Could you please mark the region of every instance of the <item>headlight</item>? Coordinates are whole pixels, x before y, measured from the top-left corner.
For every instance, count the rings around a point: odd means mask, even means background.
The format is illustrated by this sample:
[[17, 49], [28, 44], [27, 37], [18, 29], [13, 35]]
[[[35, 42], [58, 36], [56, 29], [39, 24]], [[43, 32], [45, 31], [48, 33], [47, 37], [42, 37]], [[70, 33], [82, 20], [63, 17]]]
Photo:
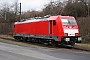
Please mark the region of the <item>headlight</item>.
[[80, 37], [78, 37], [78, 41], [81, 41], [83, 39]]
[[69, 41], [70, 41], [70, 38], [67, 38], [64, 40]]

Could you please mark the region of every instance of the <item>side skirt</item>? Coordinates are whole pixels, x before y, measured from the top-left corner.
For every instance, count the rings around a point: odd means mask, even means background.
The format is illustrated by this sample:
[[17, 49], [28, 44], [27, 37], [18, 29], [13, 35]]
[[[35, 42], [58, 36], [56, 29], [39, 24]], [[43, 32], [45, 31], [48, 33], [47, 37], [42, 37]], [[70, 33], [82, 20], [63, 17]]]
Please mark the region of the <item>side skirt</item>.
[[51, 44], [53, 46], [58, 45], [58, 36], [47, 36], [35, 35], [30, 35], [20, 34], [16, 34], [12, 36], [17, 40], [22, 41], [20, 40], [24, 41], [28, 41], [37, 42], [45, 44]]

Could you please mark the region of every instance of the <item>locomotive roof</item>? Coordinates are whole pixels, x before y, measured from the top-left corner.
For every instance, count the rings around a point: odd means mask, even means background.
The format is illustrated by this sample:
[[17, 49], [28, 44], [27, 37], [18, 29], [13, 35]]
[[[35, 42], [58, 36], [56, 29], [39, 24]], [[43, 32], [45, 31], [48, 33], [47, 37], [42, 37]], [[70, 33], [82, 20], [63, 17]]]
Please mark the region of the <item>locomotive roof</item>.
[[27, 19], [24, 20], [26, 21], [15, 22], [15, 24], [21, 24], [26, 23], [35, 22], [44, 21], [55, 20], [59, 17], [65, 18], [66, 17], [71, 17], [69, 16], [62, 16], [58, 15], [60, 16], [50, 16], [49, 18], [37, 19], [33, 18]]

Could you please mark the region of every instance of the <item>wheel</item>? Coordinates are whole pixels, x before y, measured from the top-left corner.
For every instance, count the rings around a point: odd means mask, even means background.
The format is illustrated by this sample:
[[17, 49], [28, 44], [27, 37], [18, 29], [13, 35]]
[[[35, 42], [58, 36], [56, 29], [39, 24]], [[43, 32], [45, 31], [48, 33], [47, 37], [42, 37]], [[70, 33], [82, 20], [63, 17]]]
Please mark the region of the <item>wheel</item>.
[[22, 38], [23, 42], [27, 42], [28, 38], [26, 37], [24, 37]]
[[18, 36], [14, 36], [15, 41], [19, 41], [17, 42], [21, 41], [19, 36], [17, 37]]
[[58, 46], [58, 43], [54, 40], [52, 40], [52, 46], [54, 47]]

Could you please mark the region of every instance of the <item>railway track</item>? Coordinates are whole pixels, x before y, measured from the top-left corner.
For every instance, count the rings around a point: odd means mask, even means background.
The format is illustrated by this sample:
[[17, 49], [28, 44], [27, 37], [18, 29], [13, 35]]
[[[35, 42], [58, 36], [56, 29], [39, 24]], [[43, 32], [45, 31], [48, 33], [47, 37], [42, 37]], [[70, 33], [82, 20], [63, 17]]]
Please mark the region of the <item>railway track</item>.
[[[90, 52], [90, 50], [77, 47], [78, 46], [75, 46], [72, 48], [65, 47], [61, 48], [60, 46], [56, 47], [49, 46], [42, 44], [44, 45], [37, 43], [29, 42], [25, 42], [23, 43], [35, 45], [42, 47], [53, 48], [55, 48], [60, 49], [58, 48], [63, 49], [72, 49], [77, 50], [86, 51]], [[10, 41], [17, 42], [13, 37], [0, 36], [0, 39], [2, 39]], [[19, 40], [19, 42], [20, 42], [20, 41]], [[13, 44], [13, 43], [12, 42], [12, 44]], [[24, 46], [24, 45], [23, 44], [23, 46]]]

